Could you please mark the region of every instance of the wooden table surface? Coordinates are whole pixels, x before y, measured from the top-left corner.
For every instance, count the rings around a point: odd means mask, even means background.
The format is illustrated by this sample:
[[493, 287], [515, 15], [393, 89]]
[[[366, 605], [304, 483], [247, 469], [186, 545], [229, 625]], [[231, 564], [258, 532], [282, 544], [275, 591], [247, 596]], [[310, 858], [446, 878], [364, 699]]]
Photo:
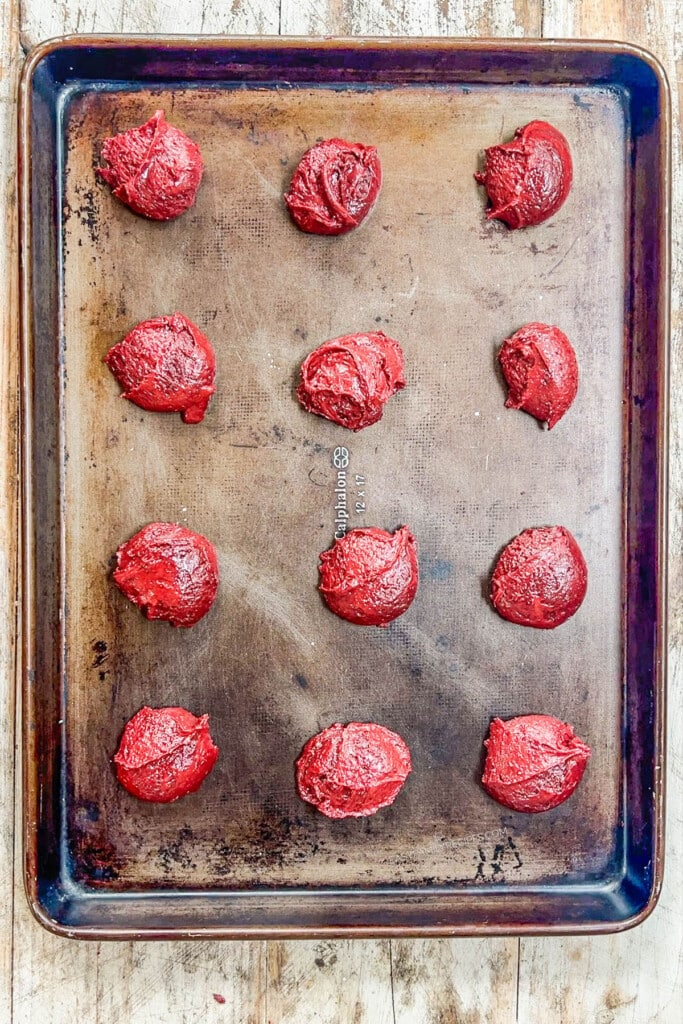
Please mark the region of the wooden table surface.
[[[214, 1024], [471, 1024], [519, 1021], [529, 1024], [677, 1024], [683, 1021], [683, 642], [681, 541], [683, 522], [683, 410], [674, 399], [683, 380], [683, 223], [683, 166], [679, 114], [683, 93], [683, 0], [231, 0], [0, 0], [0, 193], [5, 231], [0, 247], [0, 651], [0, 831], [0, 1021], [47, 1024]], [[669, 730], [666, 869], [664, 889], [657, 909], [641, 927], [615, 937], [306, 942], [84, 943], [52, 937], [32, 920], [24, 897], [21, 872], [19, 781], [13, 771], [19, 739], [13, 679], [16, 644], [16, 490], [17, 357], [16, 86], [24, 55], [37, 41], [73, 32], [501, 36], [612, 38], [644, 45], [662, 60], [671, 81], [674, 115], [674, 244], [673, 257]]]

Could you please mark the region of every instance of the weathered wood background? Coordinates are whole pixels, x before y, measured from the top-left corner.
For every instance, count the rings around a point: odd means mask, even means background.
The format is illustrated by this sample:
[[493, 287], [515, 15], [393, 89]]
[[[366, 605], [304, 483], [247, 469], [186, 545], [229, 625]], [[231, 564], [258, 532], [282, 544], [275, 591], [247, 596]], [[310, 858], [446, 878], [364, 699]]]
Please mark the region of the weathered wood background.
[[[273, 0], [0, 0], [0, 200], [5, 230], [0, 243], [0, 721], [0, 1018], [13, 1024], [195, 1024], [504, 1024], [679, 1024], [683, 1019], [683, 608], [681, 541], [683, 534], [683, 403], [678, 404], [683, 348], [683, 223], [683, 166], [679, 114], [683, 91], [683, 1], [675, 0]], [[13, 771], [16, 747], [13, 671], [15, 651], [17, 346], [15, 100], [17, 79], [25, 51], [44, 38], [75, 32], [142, 32], [573, 37], [623, 39], [648, 47], [662, 59], [671, 80], [674, 106], [674, 247], [670, 634], [671, 650], [666, 882], [658, 908], [641, 927], [619, 936], [581, 939], [509, 939], [412, 941], [92, 944], [56, 939], [33, 922], [22, 889], [18, 820], [20, 799]]]

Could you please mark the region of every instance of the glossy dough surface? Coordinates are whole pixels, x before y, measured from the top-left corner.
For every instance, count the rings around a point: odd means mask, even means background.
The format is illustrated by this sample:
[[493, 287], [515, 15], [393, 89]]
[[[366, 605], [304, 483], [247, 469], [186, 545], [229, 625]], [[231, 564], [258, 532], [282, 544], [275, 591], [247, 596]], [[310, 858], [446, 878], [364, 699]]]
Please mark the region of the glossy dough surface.
[[302, 231], [323, 235], [340, 235], [351, 231], [363, 221], [373, 207], [381, 187], [382, 175], [378, 153], [374, 147], [333, 138], [321, 142], [310, 148], [300, 160], [284, 198], [293, 220]]
[[566, 137], [548, 122], [535, 120], [516, 130], [513, 139], [509, 142], [493, 146], [485, 150], [483, 171], [475, 175], [476, 180], [485, 187], [491, 203], [486, 215], [488, 219], [500, 219], [513, 229], [538, 225], [556, 213], [564, 203], [569, 193], [573, 175], [572, 159]]
[[125, 726], [117, 753], [114, 758], [118, 780], [131, 794], [142, 800], [153, 802], [170, 802], [197, 790], [212, 769], [219, 753], [210, 736], [207, 714], [198, 718], [184, 708], [178, 707], [149, 708], [144, 706]]
[[403, 526], [392, 534], [378, 528], [359, 528], [350, 531], [320, 556], [321, 593], [329, 608], [339, 616], [355, 624], [384, 626], [405, 612], [412, 602], [417, 591], [419, 578], [416, 541], [409, 529]]
[[587, 567], [582, 553], [572, 534], [565, 527], [543, 527], [526, 529], [509, 543], [500, 556], [493, 572], [491, 584], [491, 599], [496, 610], [502, 617], [520, 625], [546, 629], [555, 628], [574, 615], [583, 601], [587, 590]]
[[320, 812], [331, 818], [369, 816], [394, 802], [412, 768], [409, 749], [399, 735], [384, 727], [373, 723], [352, 722], [346, 725], [334, 724], [313, 737], [307, 742], [297, 763], [296, 773], [298, 790], [301, 798], [313, 804]]
[[499, 360], [509, 388], [506, 407], [525, 411], [552, 429], [566, 413], [575, 399], [578, 388], [578, 365], [574, 350], [567, 336], [556, 326], [533, 322], [522, 327], [504, 342], [499, 353]]
[[377, 422], [382, 417], [384, 405], [390, 397], [405, 386], [403, 353], [399, 344], [380, 331], [366, 334], [350, 334], [328, 341], [309, 354], [302, 364], [297, 397], [306, 410], [352, 430], [358, 431]]
[[582, 779], [591, 751], [589, 747], [575, 735], [571, 726], [553, 717], [545, 715], [525, 715], [506, 721], [495, 719], [491, 723], [489, 737], [484, 743], [487, 753], [482, 783], [489, 794], [500, 803], [514, 810], [535, 813], [545, 811], [557, 806], [569, 798]]
[[97, 173], [109, 184], [117, 198], [135, 212], [151, 219], [162, 221], [173, 219], [186, 211], [194, 204], [204, 169], [199, 147], [184, 133], [166, 121], [163, 110], [157, 110], [147, 123], [106, 139], [102, 147], [102, 157], [109, 166], [97, 168]]
[[123, 389], [123, 397], [148, 411], [181, 413], [184, 423], [198, 423], [203, 419], [209, 402], [215, 391], [215, 355], [210, 342], [197, 326], [181, 313], [175, 313], [170, 316], [157, 317], [137, 324], [122, 340], [112, 347], [105, 358], [105, 362]]
[[213, 546], [205, 537], [177, 524], [156, 522], [147, 525], [119, 548], [116, 553], [117, 565], [112, 576], [118, 587], [151, 620], [165, 620], [178, 627], [189, 627], [199, 621], [209, 610], [216, 596], [219, 578], [216, 552]]

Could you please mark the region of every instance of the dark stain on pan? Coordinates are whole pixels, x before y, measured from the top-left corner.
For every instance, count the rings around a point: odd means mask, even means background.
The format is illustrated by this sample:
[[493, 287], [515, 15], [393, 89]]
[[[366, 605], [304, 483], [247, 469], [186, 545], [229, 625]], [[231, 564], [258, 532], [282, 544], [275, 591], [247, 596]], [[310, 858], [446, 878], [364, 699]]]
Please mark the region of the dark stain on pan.
[[584, 111], [591, 111], [593, 108], [593, 104], [587, 101], [578, 93], [574, 93], [572, 98], [574, 103], [576, 107]]
[[452, 576], [454, 571], [453, 563], [449, 560], [435, 556], [431, 557], [422, 556], [420, 559], [420, 573], [430, 580], [436, 582], [449, 580]]
[[320, 942], [315, 948], [316, 955], [314, 959], [315, 964], [320, 970], [334, 966], [337, 962], [337, 955], [335, 951], [335, 944], [328, 942]]
[[100, 819], [100, 810], [98, 805], [92, 801], [82, 801], [80, 805], [75, 812], [75, 821], [83, 823], [97, 823]]
[[65, 204], [64, 216], [68, 220], [69, 216], [77, 217], [82, 226], [86, 228], [93, 245], [97, 245], [100, 238], [100, 197], [99, 192], [94, 186], [90, 187], [79, 184], [74, 187], [74, 193], [78, 201], [77, 205]]
[[308, 477], [312, 484], [317, 487], [329, 487], [331, 482], [330, 471], [326, 468], [315, 466], [308, 471]]
[[99, 829], [82, 831], [77, 828], [72, 831], [69, 846], [73, 876], [76, 881], [97, 885], [105, 885], [117, 879], [122, 866], [121, 861], [114, 846]]
[[178, 866], [187, 870], [193, 869], [196, 865], [193, 856], [194, 833], [191, 827], [185, 826], [179, 830], [176, 839], [159, 847], [157, 854], [159, 862], [165, 873], [169, 873]]
[[239, 829], [226, 830], [226, 836], [214, 845], [211, 854], [211, 862], [217, 873], [226, 876], [245, 863], [255, 867], [265, 867], [281, 866], [287, 861], [301, 861], [321, 850], [321, 844], [313, 838], [309, 829], [302, 819], [275, 813], [266, 813], [255, 816]]
[[95, 656], [92, 662], [92, 667], [99, 668], [109, 657], [108, 646], [105, 640], [97, 640], [92, 643], [92, 650], [95, 652]]
[[212, 871], [221, 878], [225, 878], [235, 870], [234, 865], [234, 856], [232, 848], [224, 842], [219, 840], [213, 844], [213, 846], [209, 852], [207, 859]]
[[477, 858], [474, 882], [493, 882], [503, 883], [507, 882], [509, 873], [520, 870], [524, 865], [514, 840], [509, 835], [502, 841], [496, 842], [491, 851], [490, 846], [482, 845], [477, 846]]
[[319, 441], [315, 441], [309, 438], [304, 438], [302, 442], [303, 449], [309, 449], [314, 453], [319, 455], [322, 454], [329, 454], [332, 450], [330, 446], [323, 444]]

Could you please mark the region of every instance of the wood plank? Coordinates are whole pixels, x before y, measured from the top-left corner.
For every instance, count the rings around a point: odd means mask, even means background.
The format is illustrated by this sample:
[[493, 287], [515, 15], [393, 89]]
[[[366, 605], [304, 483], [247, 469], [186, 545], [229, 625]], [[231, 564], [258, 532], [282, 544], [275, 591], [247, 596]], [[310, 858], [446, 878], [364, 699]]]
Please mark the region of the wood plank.
[[0, 149], [0, 216], [5, 227], [4, 244], [0, 244], [0, 379], [4, 385], [0, 394], [0, 718], [3, 724], [0, 736], [0, 938], [0, 1017], [10, 1019], [12, 998], [13, 836], [11, 826], [14, 808], [14, 692], [16, 552], [16, 495], [17, 491], [16, 458], [17, 378], [18, 370], [16, 245], [17, 241], [16, 186], [16, 123], [14, 99], [20, 67], [19, 24], [19, 0], [11, 0], [0, 7], [0, 136], [4, 144]]
[[[265, 943], [77, 943], [56, 938], [35, 923], [26, 905], [20, 867], [15, 876], [14, 975], [14, 1024], [43, 1020], [53, 1024], [72, 1024], [76, 1021], [118, 1024], [159, 1024], [160, 1020], [188, 1024], [265, 1024]], [[132, 5], [120, 0], [104, 5], [88, 0], [75, 4], [55, 4], [47, 0], [30, 0], [22, 9], [22, 42], [25, 47], [47, 37], [74, 32], [191, 32], [250, 34], [277, 32], [279, 21], [278, 0], [235, 0], [230, 4], [203, 0], [189, 0], [181, 4], [158, 0]], [[13, 129], [14, 109], [2, 104], [3, 127], [7, 132]], [[0, 763], [8, 764], [12, 743], [0, 735]], [[0, 485], [5, 495], [5, 468], [12, 462], [2, 450]], [[21, 865], [19, 803], [16, 820], [16, 859]], [[0, 651], [0, 681], [11, 677], [5, 670], [5, 648]], [[0, 883], [11, 874], [0, 859]], [[6, 710], [7, 693], [0, 692], [0, 714]], [[5, 775], [0, 775], [0, 809], [3, 805]], [[0, 914], [12, 904], [8, 894], [0, 903]], [[10, 944], [0, 950], [0, 958], [13, 956]], [[0, 2], [1, 17], [8, 19], [7, 0]], [[11, 602], [0, 600], [0, 614], [4, 617]], [[3, 78], [3, 99], [13, 86]], [[2, 551], [13, 550], [2, 533]], [[15, 346], [2, 346], [2, 360]], [[2, 445], [12, 431], [1, 429]], [[12, 313], [12, 331], [16, 324], [16, 302]], [[10, 634], [2, 621], [0, 637]], [[8, 36], [2, 23], [3, 50]], [[5, 573], [0, 575], [4, 598]], [[0, 301], [0, 315], [8, 306]], [[3, 248], [0, 260], [7, 259]], [[8, 275], [0, 273], [3, 283]]]
[[25, 50], [45, 39], [72, 33], [139, 33], [158, 34], [162, 33], [205, 34], [277, 34], [279, 30], [279, 0], [186, 0], [180, 4], [172, 0], [147, 0], [143, 3], [115, 0], [99, 4], [91, 0], [66, 0], [60, 4], [49, 0], [29, 0], [21, 5], [21, 39]]
[[518, 945], [517, 940], [499, 939], [456, 940], [392, 940], [392, 972], [395, 1015], [393, 1024], [502, 1024], [515, 1018]]
[[[677, 544], [672, 544], [669, 567], [671, 604], [670, 617], [669, 728], [667, 778], [667, 839], [665, 881], [659, 904], [649, 919], [640, 927], [620, 935], [590, 939], [522, 940], [520, 962], [519, 1019], [531, 1024], [600, 1022], [604, 1024], [651, 1021], [660, 1024], [679, 1024], [683, 1010], [683, 895], [678, 881], [683, 867], [683, 724], [680, 710], [683, 699], [683, 573]], [[683, 208], [683, 173], [679, 114], [683, 100], [683, 10], [678, 2], [653, 0], [641, 7], [626, 0], [613, 0], [609, 5], [585, 2], [577, 6], [568, 0], [546, 4], [543, 35], [553, 37], [573, 36], [626, 39], [652, 49], [663, 62], [672, 81], [674, 108], [674, 210]], [[672, 358], [672, 397], [678, 394], [683, 383], [683, 234], [680, 222], [675, 220]], [[674, 399], [671, 409], [671, 454], [670, 537], [679, 539], [683, 530], [683, 408]]]
[[277, 942], [268, 944], [268, 970], [267, 1015], [269, 1024], [394, 1024], [390, 975], [389, 943], [378, 941], [347, 941]]
[[[374, 1024], [394, 1024], [390, 959], [390, 943], [386, 941], [338, 942], [270, 943], [268, 949], [268, 1018], [276, 1024]], [[371, 17], [378, 5], [373, 3], [359, 5], [336, 1], [319, 3], [302, 0], [281, 0], [281, 31], [283, 35], [358, 34], [385, 34], [393, 30], [386, 28], [369, 28], [362, 19], [366, 11]], [[415, 20], [424, 27], [404, 27], [398, 31], [430, 32], [422, 9]], [[360, 7], [361, 23], [353, 14]]]
[[[16, 989], [15, 1020], [126, 1022], [145, 1024], [162, 1021], [238, 1021], [250, 1024], [325, 1021], [383, 1024], [388, 1018], [391, 966], [393, 973], [396, 1024], [454, 1024], [455, 1020], [504, 1022], [512, 1019], [517, 944], [514, 940], [407, 942], [389, 943], [281, 943], [265, 944], [80, 944], [54, 939], [31, 921], [17, 877], [15, 952]], [[668, 882], [659, 909], [646, 925], [624, 936], [594, 940], [524, 940], [518, 1019], [532, 1024], [542, 1016], [547, 1024], [651, 1020], [663, 1024], [680, 1020], [681, 990], [674, 973], [680, 948], [681, 901]], [[289, 34], [364, 33], [509, 35], [540, 34], [542, 2], [443, 0], [431, 5], [419, 0], [282, 0], [282, 31]], [[23, 43], [73, 31], [277, 32], [278, 4], [269, 0], [198, 0], [95, 3], [91, 0], [56, 5], [47, 0], [28, 0], [22, 9]], [[544, 34], [558, 36], [579, 33], [633, 38], [647, 44], [647, 24], [672, 35], [662, 46], [670, 73], [674, 67], [673, 30], [676, 0], [649, 0], [642, 14], [626, 0], [602, 5], [592, 0], [545, 0]], [[669, 880], [681, 869], [683, 771], [679, 753], [669, 764]], [[675, 413], [672, 508], [675, 512], [672, 536], [681, 537], [681, 421]], [[681, 237], [677, 241], [676, 339], [673, 376], [679, 381], [683, 350], [681, 300]], [[671, 632], [676, 644], [670, 705], [680, 708], [683, 679], [680, 637]], [[0, 0], [1, 41], [12, 50], [7, 11], [17, 7], [15, 0]], [[13, 453], [0, 454], [0, 494], [6, 495], [5, 478]], [[670, 734], [670, 752], [683, 750], [681, 728]], [[9, 764], [11, 742], [0, 740], [0, 764]], [[8, 172], [0, 153], [0, 196], [4, 195]], [[9, 707], [10, 693], [0, 689], [0, 713]], [[8, 809], [0, 775], [0, 814]], [[0, 878], [7, 878], [5, 863], [0, 839]], [[0, 680], [10, 679], [11, 672], [2, 673], [4, 649], [0, 647]], [[672, 576], [676, 595], [682, 594], [680, 574]], [[681, 168], [677, 164], [677, 196], [681, 206]], [[11, 951], [9, 941], [0, 952], [0, 967]], [[4, 71], [0, 95], [11, 95]], [[0, 525], [0, 551], [12, 550], [5, 542]], [[0, 417], [7, 415], [7, 396], [3, 396]], [[9, 894], [0, 907], [0, 916], [11, 904]], [[226, 998], [225, 1005], [215, 1002], [213, 992]], [[17, 308], [0, 300], [0, 311]], [[7, 103], [0, 103], [0, 117], [6, 117]], [[672, 613], [680, 611], [680, 597], [673, 604]], [[3, 339], [15, 327], [3, 326]], [[12, 604], [0, 602], [0, 614]], [[2, 359], [12, 348], [5, 343]]]
[[[486, 940], [452, 940], [396, 941], [375, 944], [378, 951], [390, 946], [393, 1001], [393, 1024], [453, 1024], [457, 1021], [485, 1021], [495, 1023], [509, 1020], [511, 1009], [515, 1004], [518, 946], [517, 939]], [[370, 35], [541, 35], [541, 4], [533, 2], [523, 5], [505, 1], [491, 4], [475, 0], [461, 4], [450, 3], [428, 4], [416, 2], [408, 4], [395, 0], [361, 4], [347, 0], [283, 0], [281, 12], [282, 33], [287, 35], [326, 34]], [[276, 956], [284, 955], [295, 977], [310, 977], [310, 957], [306, 950], [280, 945]], [[347, 962], [355, 976], [365, 969], [367, 955], [359, 942]], [[269, 988], [269, 1010], [276, 985], [274, 978]], [[306, 1013], [306, 998], [298, 1003], [300, 1013]], [[380, 1019], [374, 1005], [372, 1022]], [[315, 1005], [321, 1005], [317, 987]], [[299, 1024], [304, 1024], [304, 1019], [292, 1017]]]
[[54, 1024], [90, 1024], [157, 1024], [168, 1021], [190, 1024], [266, 1024], [265, 944], [200, 942], [169, 943], [81, 943], [53, 938], [30, 919], [24, 900], [18, 900], [14, 986], [14, 1014], [11, 1024], [31, 1024], [39, 1019]]
[[491, 3], [486, 0], [443, 0], [427, 3], [422, 0], [373, 0], [369, 2], [354, 0], [281, 0], [281, 31], [283, 35], [371, 35], [494, 36], [511, 37], [527, 35], [540, 35], [543, 5], [542, 0], [497, 0]]

